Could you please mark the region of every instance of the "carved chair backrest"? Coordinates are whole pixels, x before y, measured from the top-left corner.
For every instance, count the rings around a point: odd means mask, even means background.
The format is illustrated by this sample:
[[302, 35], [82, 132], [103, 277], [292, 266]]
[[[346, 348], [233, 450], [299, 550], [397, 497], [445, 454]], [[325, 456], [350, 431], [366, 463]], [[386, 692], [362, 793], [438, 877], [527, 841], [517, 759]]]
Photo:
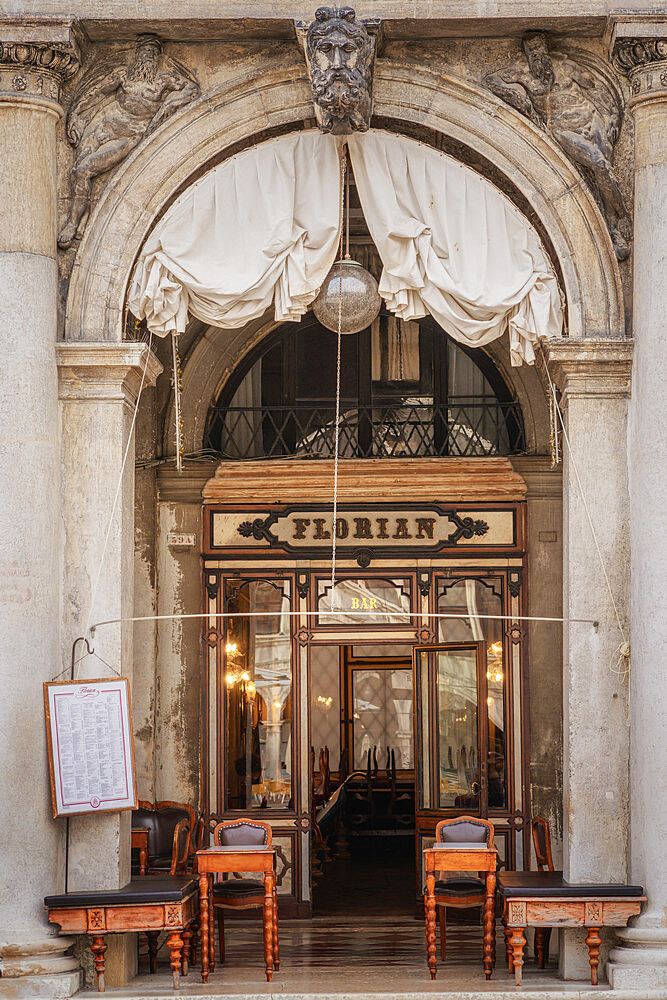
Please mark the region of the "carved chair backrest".
[[170, 875], [185, 874], [188, 866], [188, 861], [190, 850], [190, 837], [191, 829], [189, 820], [182, 819], [178, 822], [174, 829]]
[[543, 817], [539, 816], [535, 816], [531, 822], [533, 841], [538, 869], [540, 871], [546, 870], [554, 871], [554, 865], [552, 857], [550, 837], [550, 829], [548, 821]]
[[241, 848], [247, 847], [270, 846], [272, 841], [272, 829], [270, 825], [250, 818], [240, 818], [236, 820], [219, 822], [215, 827], [213, 833], [215, 846], [237, 847]]
[[198, 818], [195, 830], [195, 834], [193, 834], [191, 839], [196, 850], [209, 847], [211, 843], [211, 839], [215, 826], [222, 821], [222, 817], [216, 814], [203, 814]]
[[491, 822], [479, 817], [462, 816], [451, 819], [442, 820], [437, 824], [435, 835], [436, 842], [443, 843], [469, 843], [473, 845], [481, 844], [487, 847], [493, 847], [494, 828]]
[[[140, 800], [132, 818], [132, 826], [136, 828], [148, 828], [148, 840], [149, 866], [152, 858], [156, 857], [169, 856], [172, 850], [174, 831], [179, 821], [184, 819], [188, 821], [189, 833], [194, 829], [196, 818], [194, 809], [189, 804], [168, 800], [164, 800], [153, 803], [144, 800]], [[188, 838], [188, 851], [192, 852], [192, 843]]]
[[494, 829], [493, 825], [490, 821], [479, 817], [461, 816], [455, 818], [440, 821], [436, 826], [435, 837], [436, 842], [443, 843], [468, 843], [472, 846], [481, 844], [486, 847], [493, 847]]

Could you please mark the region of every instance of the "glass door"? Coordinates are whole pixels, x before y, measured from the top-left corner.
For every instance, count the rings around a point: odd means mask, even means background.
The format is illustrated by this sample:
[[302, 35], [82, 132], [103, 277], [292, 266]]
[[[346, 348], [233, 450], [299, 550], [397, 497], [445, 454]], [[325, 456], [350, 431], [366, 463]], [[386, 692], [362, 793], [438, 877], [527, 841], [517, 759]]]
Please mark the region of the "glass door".
[[488, 741], [486, 656], [483, 642], [463, 643], [414, 648], [415, 692], [415, 719], [418, 814], [444, 817], [459, 814], [487, 816], [488, 810]]

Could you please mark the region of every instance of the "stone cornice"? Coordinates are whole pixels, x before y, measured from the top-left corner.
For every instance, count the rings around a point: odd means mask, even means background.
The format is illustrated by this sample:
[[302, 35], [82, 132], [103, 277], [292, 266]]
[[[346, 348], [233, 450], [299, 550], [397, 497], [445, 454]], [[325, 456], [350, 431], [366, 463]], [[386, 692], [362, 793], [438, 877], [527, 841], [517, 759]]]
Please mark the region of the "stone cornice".
[[176, 471], [174, 459], [157, 466], [157, 478], [158, 499], [162, 501], [201, 504], [203, 488], [210, 478], [214, 476], [218, 464], [218, 460], [184, 461], [184, 471], [180, 474]]
[[23, 19], [19, 20], [4, 20], [0, 22], [0, 97], [4, 102], [8, 100], [17, 102], [28, 101], [38, 104], [42, 102], [59, 102], [61, 84], [75, 75], [80, 67], [84, 35], [77, 23], [72, 19], [41, 22]]
[[630, 397], [633, 340], [616, 341], [599, 339], [593, 340], [570, 340], [563, 338], [559, 340], [541, 340], [552, 379], [564, 396], [615, 397]]
[[513, 468], [523, 477], [527, 487], [526, 500], [558, 500], [562, 498], [562, 466], [551, 468], [551, 456], [535, 455], [515, 455], [510, 458]]
[[61, 400], [87, 400], [110, 401], [124, 400], [133, 404], [136, 400], [145, 368], [144, 387], [154, 385], [164, 368], [146, 344], [135, 342], [112, 343], [62, 342], [56, 345], [56, 350], [59, 375], [59, 396]]

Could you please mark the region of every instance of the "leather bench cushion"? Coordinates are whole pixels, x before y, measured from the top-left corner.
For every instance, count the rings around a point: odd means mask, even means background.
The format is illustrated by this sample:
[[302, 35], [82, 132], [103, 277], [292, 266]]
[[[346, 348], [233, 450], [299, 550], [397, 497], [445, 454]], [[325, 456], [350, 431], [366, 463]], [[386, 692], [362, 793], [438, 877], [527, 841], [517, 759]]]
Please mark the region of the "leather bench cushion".
[[497, 878], [497, 892], [502, 898], [523, 897], [537, 897], [541, 898], [556, 897], [635, 897], [644, 895], [642, 886], [614, 884], [572, 884], [565, 881], [561, 871], [529, 872], [499, 872]]
[[238, 898], [251, 897], [260, 895], [263, 897], [265, 893], [264, 884], [258, 880], [248, 879], [227, 879], [227, 880], [216, 882], [213, 888], [213, 894], [214, 898], [224, 896]]
[[189, 876], [141, 876], [134, 878], [125, 886], [117, 890], [80, 891], [44, 897], [45, 906], [51, 908], [87, 907], [152, 903], [179, 902], [197, 889], [197, 881]]
[[436, 896], [470, 896], [485, 895], [486, 890], [484, 882], [480, 879], [469, 877], [460, 877], [436, 881], [434, 891]]

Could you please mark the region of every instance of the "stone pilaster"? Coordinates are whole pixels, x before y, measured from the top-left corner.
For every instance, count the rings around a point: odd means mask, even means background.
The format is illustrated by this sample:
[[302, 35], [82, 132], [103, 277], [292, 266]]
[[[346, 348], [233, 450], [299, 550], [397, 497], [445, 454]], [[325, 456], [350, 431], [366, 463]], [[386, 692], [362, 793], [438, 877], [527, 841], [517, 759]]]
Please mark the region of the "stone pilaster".
[[[627, 876], [628, 798], [628, 743], [627, 684], [614, 672], [621, 636], [584, 503], [587, 503], [623, 627], [627, 629], [629, 544], [629, 510], [627, 472], [627, 415], [633, 343], [626, 341], [563, 340], [544, 342], [550, 373], [558, 388], [572, 453], [563, 446], [563, 614], [566, 619], [594, 619], [600, 626], [565, 622], [563, 633], [563, 866], [566, 879], [575, 882], [624, 882]], [[586, 950], [577, 933], [564, 932], [559, 963], [565, 978], [585, 978], [589, 967]]]
[[[88, 626], [100, 621], [134, 616], [134, 440], [130, 440], [133, 412], [145, 369], [144, 386], [152, 386], [163, 368], [143, 343], [62, 343], [57, 346], [61, 408], [62, 445], [61, 454], [62, 498], [65, 549], [63, 591], [62, 661], [68, 664], [74, 639], [85, 634]], [[124, 812], [70, 818], [68, 870], [68, 889], [119, 888], [130, 878], [130, 813]], [[93, 636], [94, 656], [85, 658], [77, 667], [77, 677], [112, 677], [111, 668], [132, 679], [132, 624], [101, 627]], [[134, 971], [136, 952], [129, 941], [118, 938], [109, 942], [107, 984], [120, 986]]]
[[628, 75], [632, 96], [628, 104], [635, 121], [635, 168], [633, 318], [635, 350], [629, 418], [628, 460], [631, 509], [631, 681], [630, 792], [631, 798], [630, 878], [645, 887], [649, 901], [632, 927], [617, 933], [622, 945], [612, 950], [609, 977], [615, 988], [667, 988], [667, 828], [664, 821], [664, 803], [667, 798], [667, 700], [664, 681], [664, 650], [667, 639], [664, 604], [667, 587], [667, 434], [665, 313], [667, 309], [667, 18], [663, 15], [641, 23], [637, 16], [616, 23], [612, 36], [612, 59]]
[[60, 672], [60, 568], [61, 564], [58, 397], [55, 346], [57, 331], [56, 193], [56, 126], [60, 117], [59, 90], [61, 82], [78, 69], [78, 47], [71, 24], [54, 21], [45, 28], [2, 21], [0, 27], [0, 321], [3, 378], [0, 396], [0, 523], [4, 549], [0, 563], [0, 672], [4, 681], [0, 705], [0, 816], [3, 884], [0, 896], [0, 996], [39, 995], [52, 997], [69, 996], [80, 986], [78, 964], [67, 952], [72, 939], [58, 937], [56, 928], [48, 925], [43, 907], [43, 895], [64, 889], [65, 821], [52, 819], [46, 754], [42, 684]]

